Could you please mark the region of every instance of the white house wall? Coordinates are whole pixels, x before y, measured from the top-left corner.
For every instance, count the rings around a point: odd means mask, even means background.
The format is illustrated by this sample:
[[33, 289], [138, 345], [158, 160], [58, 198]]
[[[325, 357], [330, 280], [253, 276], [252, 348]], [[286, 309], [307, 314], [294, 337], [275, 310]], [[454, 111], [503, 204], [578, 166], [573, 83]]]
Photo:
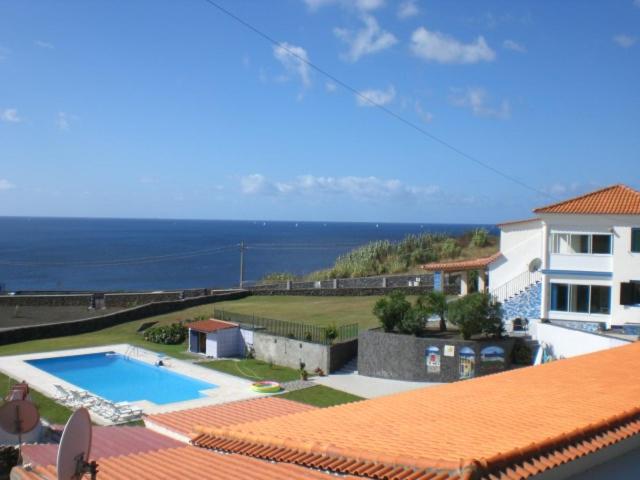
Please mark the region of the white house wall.
[[489, 288], [493, 289], [502, 285], [510, 281], [527, 270], [531, 261], [537, 258], [541, 258], [542, 252], [542, 230], [540, 221], [527, 222], [510, 225], [506, 225], [501, 228], [500, 245], [501, 258], [489, 266]]

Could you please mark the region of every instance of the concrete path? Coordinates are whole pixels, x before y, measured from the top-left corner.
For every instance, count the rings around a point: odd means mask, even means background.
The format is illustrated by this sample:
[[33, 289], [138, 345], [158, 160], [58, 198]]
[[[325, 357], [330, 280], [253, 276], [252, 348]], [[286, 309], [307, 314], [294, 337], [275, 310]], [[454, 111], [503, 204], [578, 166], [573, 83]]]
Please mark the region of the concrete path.
[[338, 373], [323, 377], [314, 377], [312, 382], [343, 391], [365, 398], [373, 398], [416, 389], [441, 385], [438, 383], [416, 382], [383, 379], [358, 375], [356, 371], [348, 373]]

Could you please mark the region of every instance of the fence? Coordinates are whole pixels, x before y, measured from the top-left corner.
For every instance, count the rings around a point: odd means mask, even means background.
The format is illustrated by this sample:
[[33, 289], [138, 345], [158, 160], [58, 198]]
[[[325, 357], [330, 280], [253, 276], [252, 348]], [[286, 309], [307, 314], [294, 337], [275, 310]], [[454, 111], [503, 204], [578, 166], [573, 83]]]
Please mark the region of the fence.
[[334, 343], [340, 343], [352, 340], [358, 337], [358, 323], [343, 325], [338, 327], [334, 330], [328, 327], [319, 326], [268, 318], [259, 316], [243, 314], [216, 309], [214, 309], [214, 318], [221, 320], [229, 321], [240, 324], [243, 328], [247, 328], [259, 330], [275, 335], [309, 342], [327, 345]]
[[434, 277], [432, 273], [421, 273], [410, 275], [375, 276], [369, 277], [343, 278], [332, 279], [317, 281], [284, 281], [252, 284], [247, 286], [251, 291], [271, 290], [300, 290], [323, 289], [346, 289], [369, 288], [387, 288], [410, 287], [433, 287], [434, 283]]

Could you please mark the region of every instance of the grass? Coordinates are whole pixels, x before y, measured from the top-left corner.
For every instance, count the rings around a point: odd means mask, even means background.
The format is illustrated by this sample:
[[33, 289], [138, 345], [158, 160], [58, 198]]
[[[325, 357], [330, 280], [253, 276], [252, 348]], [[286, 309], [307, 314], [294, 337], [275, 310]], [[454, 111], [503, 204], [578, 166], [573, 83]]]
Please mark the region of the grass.
[[220, 360], [203, 362], [199, 362], [198, 365], [213, 369], [222, 372], [254, 381], [270, 380], [280, 382], [286, 382], [301, 379], [298, 370], [291, 368], [274, 365], [270, 365], [266, 362], [253, 359], [244, 359], [242, 360]]
[[246, 314], [316, 325], [325, 326], [334, 323], [338, 326], [346, 324], [358, 323], [361, 329], [369, 329], [379, 326], [379, 322], [372, 312], [373, 306], [380, 296], [326, 297], [304, 296], [251, 296], [244, 299], [217, 303], [215, 308], [237, 313]]
[[364, 400], [361, 397], [337, 390], [321, 385], [317, 385], [312, 387], [285, 393], [278, 397], [283, 398], [319, 407], [328, 407], [357, 401]]
[[[65, 424], [72, 413], [70, 409], [58, 403], [52, 399], [32, 389], [30, 390], [32, 400], [39, 410], [41, 417], [52, 423]], [[4, 398], [8, 392], [10, 385], [18, 382], [12, 378], [0, 373], [0, 397]]]

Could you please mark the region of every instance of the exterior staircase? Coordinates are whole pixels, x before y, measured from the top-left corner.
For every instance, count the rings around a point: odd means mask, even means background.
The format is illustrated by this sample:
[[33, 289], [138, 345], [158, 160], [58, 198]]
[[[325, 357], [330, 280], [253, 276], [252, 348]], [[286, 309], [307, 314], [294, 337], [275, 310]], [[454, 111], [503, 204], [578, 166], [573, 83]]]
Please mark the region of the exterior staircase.
[[334, 374], [348, 374], [357, 373], [357, 356], [353, 358], [339, 369], [335, 372], [332, 373]]
[[539, 318], [540, 314], [542, 291], [542, 275], [539, 271], [531, 272], [527, 270], [504, 284], [490, 291], [493, 298], [497, 301], [501, 302], [503, 307], [503, 320], [508, 321], [517, 318]]

